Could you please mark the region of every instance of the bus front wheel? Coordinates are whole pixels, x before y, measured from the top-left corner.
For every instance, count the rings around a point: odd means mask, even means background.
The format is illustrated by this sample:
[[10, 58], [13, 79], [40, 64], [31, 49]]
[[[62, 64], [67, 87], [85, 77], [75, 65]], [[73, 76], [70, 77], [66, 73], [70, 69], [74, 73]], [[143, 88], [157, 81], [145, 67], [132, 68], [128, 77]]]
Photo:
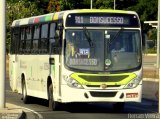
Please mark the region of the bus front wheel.
[[29, 100], [29, 96], [27, 96], [27, 90], [25, 81], [23, 79], [22, 84], [22, 95], [23, 101], [26, 105], [29, 101], [27, 100]]
[[49, 88], [48, 92], [49, 90], [48, 94], [49, 106], [49, 108], [53, 110], [53, 111], [58, 109], [59, 105], [60, 104], [56, 101], [54, 101], [53, 94], [53, 86], [52, 83], [49, 87]]

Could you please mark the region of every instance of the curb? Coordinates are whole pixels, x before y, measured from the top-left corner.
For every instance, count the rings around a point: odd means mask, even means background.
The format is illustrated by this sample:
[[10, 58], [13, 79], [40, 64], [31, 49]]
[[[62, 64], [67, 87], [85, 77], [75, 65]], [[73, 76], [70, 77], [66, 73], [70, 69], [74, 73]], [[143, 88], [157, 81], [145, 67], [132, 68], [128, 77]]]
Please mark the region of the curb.
[[145, 54], [144, 52], [143, 56], [157, 56], [157, 54]]
[[155, 82], [159, 82], [159, 79], [151, 78], [143, 78], [142, 82], [143, 81], [148, 81]]

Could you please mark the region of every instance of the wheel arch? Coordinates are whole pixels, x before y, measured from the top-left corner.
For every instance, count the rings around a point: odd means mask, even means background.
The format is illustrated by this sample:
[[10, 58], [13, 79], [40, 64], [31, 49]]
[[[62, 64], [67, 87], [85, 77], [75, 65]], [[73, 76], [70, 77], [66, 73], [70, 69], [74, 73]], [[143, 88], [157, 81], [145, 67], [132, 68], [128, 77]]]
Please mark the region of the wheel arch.
[[25, 81], [25, 74], [23, 72], [21, 75], [21, 90], [23, 86], [23, 84]]
[[53, 85], [52, 80], [51, 76], [48, 76], [47, 81], [47, 95], [48, 97], [49, 87], [52, 83]]

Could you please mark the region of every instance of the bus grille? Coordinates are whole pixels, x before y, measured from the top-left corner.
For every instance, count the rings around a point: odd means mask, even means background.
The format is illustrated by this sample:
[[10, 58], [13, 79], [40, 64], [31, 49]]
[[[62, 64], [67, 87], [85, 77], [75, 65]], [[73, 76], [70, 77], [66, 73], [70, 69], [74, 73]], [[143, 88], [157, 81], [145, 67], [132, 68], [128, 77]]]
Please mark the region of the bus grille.
[[91, 91], [90, 93], [92, 97], [112, 97], [116, 96], [117, 92], [97, 92]]

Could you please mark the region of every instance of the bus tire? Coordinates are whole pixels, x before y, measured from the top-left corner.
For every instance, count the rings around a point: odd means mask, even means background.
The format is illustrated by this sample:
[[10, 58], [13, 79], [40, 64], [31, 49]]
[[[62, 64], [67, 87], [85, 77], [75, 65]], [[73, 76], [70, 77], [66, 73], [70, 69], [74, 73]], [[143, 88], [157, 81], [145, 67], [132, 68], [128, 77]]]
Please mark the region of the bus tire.
[[123, 102], [118, 102], [114, 104], [113, 105], [113, 109], [116, 111], [123, 111], [124, 109], [125, 103]]
[[57, 110], [59, 106], [59, 103], [56, 101], [54, 101], [53, 94], [53, 86], [52, 83], [49, 87], [48, 91], [48, 95], [49, 107], [52, 111]]
[[27, 96], [27, 90], [25, 81], [23, 79], [22, 84], [22, 95], [23, 103], [26, 104], [29, 102], [29, 96]]

